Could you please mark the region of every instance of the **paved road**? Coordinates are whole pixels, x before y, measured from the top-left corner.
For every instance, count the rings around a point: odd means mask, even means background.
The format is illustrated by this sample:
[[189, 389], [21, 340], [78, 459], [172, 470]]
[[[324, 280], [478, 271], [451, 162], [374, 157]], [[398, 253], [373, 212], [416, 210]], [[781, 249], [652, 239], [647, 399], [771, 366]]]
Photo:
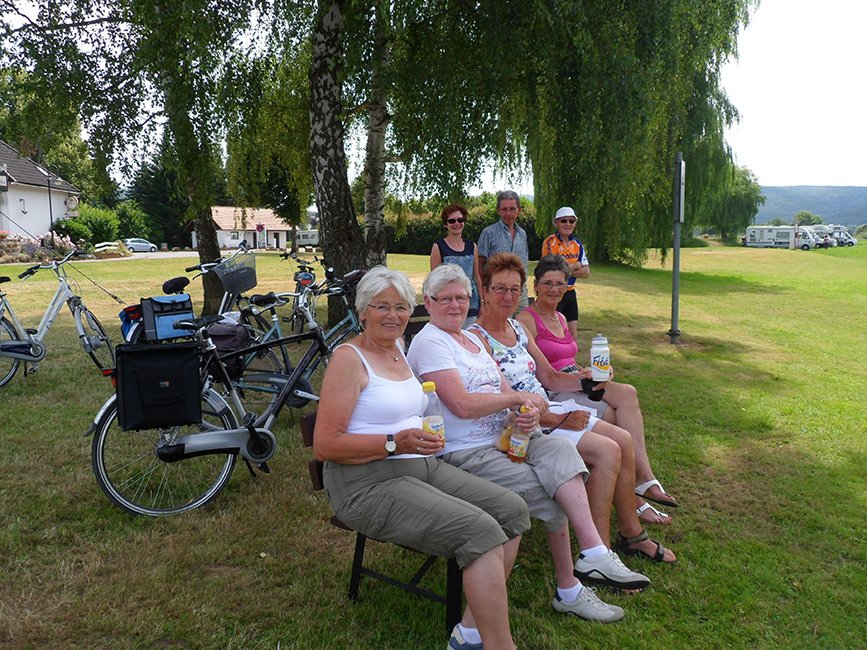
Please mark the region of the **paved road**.
[[168, 251], [164, 252], [158, 251], [153, 253], [147, 252], [132, 253], [129, 257], [110, 258], [113, 259], [119, 260], [140, 259], [150, 259], [173, 258], [198, 258], [198, 251]]

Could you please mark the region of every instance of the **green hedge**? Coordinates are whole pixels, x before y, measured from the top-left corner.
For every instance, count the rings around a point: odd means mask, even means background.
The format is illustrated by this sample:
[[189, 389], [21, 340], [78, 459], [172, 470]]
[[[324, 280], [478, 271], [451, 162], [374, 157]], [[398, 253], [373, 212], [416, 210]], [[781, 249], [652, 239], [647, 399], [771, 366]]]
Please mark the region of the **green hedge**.
[[[445, 229], [442, 225], [438, 214], [431, 215], [413, 215], [409, 217], [402, 232], [398, 232], [395, 218], [386, 218], [388, 253], [429, 255], [434, 242], [445, 235]], [[498, 220], [495, 210], [483, 206], [469, 210], [467, 223], [464, 229], [464, 236], [476, 243], [482, 230]], [[535, 213], [531, 206], [526, 206], [519, 223], [527, 232], [530, 259], [538, 260], [541, 251], [542, 239], [536, 233], [533, 225]]]

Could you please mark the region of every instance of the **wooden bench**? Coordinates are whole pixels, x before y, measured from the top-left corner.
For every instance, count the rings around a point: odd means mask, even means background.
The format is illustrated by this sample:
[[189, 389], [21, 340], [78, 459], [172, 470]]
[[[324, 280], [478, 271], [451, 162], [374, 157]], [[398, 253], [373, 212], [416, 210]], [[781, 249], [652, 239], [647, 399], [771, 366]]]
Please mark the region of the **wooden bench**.
[[[420, 587], [419, 583], [436, 561], [438, 556], [428, 555], [420, 567], [409, 580], [403, 580], [378, 572], [364, 565], [364, 555], [367, 539], [365, 535], [353, 530], [333, 515], [329, 521], [334, 526], [356, 534], [355, 548], [351, 570], [348, 598], [352, 601], [357, 601], [361, 577], [364, 575], [397, 587], [410, 593], [445, 605], [445, 618], [446, 634], [450, 634], [455, 625], [461, 620], [463, 599], [462, 584], [462, 572], [454, 558], [447, 558], [446, 591], [445, 595]], [[300, 427], [304, 444], [312, 449], [316, 415], [312, 413], [300, 417]], [[324, 489], [323, 478], [323, 462], [314, 458], [308, 464], [312, 487], [315, 492]], [[409, 547], [402, 547], [415, 553], [423, 553]]]

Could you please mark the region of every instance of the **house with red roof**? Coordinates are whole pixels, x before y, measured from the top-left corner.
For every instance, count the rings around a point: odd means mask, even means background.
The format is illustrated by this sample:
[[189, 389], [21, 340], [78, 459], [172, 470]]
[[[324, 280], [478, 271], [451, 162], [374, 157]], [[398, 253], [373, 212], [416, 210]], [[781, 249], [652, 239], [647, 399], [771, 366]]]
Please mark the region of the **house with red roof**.
[[[265, 248], [282, 249], [291, 247], [292, 229], [273, 210], [266, 208], [250, 208], [227, 206], [213, 206], [212, 217], [215, 224], [218, 244], [220, 248], [236, 248], [244, 241], [249, 248]], [[318, 246], [318, 231], [296, 230], [299, 245], [303, 246], [308, 243]], [[311, 233], [316, 233], [315, 241], [309, 242], [304, 240]], [[196, 235], [193, 231], [192, 247], [196, 249]]]

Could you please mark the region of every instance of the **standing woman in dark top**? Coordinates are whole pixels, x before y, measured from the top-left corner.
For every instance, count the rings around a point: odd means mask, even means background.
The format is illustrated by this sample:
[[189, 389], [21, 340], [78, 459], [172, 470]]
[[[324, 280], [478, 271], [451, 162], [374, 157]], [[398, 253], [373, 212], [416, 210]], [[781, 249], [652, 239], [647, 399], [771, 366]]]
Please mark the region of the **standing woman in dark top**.
[[441, 211], [441, 220], [448, 234], [434, 243], [431, 250], [430, 265], [431, 270], [444, 263], [456, 264], [461, 267], [471, 283], [472, 291], [467, 318], [463, 327], [473, 323], [480, 314], [481, 308], [479, 289], [481, 285], [481, 276], [478, 255], [478, 247], [471, 241], [462, 237], [467, 217], [467, 211], [464, 206], [457, 204], [450, 204]]

